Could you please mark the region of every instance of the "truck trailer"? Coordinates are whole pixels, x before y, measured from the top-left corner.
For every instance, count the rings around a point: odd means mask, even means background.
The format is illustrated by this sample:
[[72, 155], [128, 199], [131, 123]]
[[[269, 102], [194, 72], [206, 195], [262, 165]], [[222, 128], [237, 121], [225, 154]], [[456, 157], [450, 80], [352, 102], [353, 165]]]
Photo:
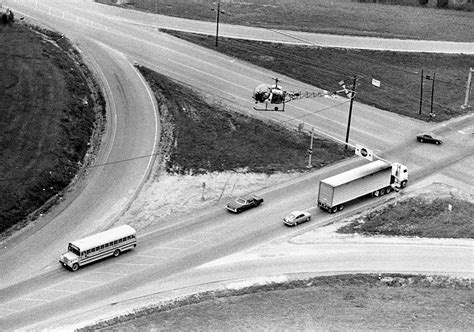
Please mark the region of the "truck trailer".
[[329, 212], [334, 213], [343, 209], [345, 204], [357, 198], [370, 194], [374, 197], [376, 197], [389, 193], [396, 188], [404, 188], [408, 180], [408, 172], [407, 167], [401, 164], [397, 163], [392, 164], [381, 160], [378, 160], [367, 164], [322, 180], [319, 182], [318, 205], [320, 208]]

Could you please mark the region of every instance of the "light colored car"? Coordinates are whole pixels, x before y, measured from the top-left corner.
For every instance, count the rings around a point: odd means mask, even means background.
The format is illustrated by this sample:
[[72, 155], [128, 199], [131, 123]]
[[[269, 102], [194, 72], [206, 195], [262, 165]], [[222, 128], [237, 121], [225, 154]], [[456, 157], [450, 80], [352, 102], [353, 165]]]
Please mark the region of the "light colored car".
[[311, 214], [307, 212], [303, 211], [294, 211], [287, 215], [284, 219], [284, 224], [288, 226], [295, 226], [297, 225], [311, 220]]

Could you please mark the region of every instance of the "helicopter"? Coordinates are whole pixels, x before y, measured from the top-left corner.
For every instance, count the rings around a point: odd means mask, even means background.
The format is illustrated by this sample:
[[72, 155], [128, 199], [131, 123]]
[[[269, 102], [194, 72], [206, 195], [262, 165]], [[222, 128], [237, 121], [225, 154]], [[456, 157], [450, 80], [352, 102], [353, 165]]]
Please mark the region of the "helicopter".
[[[281, 112], [285, 110], [285, 103], [287, 103], [294, 100], [306, 98], [329, 97], [343, 91], [347, 94], [349, 94], [349, 90], [343, 85], [343, 90], [332, 92], [322, 91], [324, 92], [307, 92], [303, 93], [299, 92], [290, 92], [283, 90], [282, 86], [277, 85], [281, 81], [277, 78], [273, 78], [275, 82], [274, 84], [261, 84], [257, 86], [254, 90], [252, 97], [255, 101], [255, 104], [261, 103], [265, 103], [265, 109], [254, 107], [255, 110], [262, 111], [268, 111], [268, 104], [277, 105], [282, 104], [282, 108]], [[274, 111], [279, 111], [279, 106], [274, 106]]]

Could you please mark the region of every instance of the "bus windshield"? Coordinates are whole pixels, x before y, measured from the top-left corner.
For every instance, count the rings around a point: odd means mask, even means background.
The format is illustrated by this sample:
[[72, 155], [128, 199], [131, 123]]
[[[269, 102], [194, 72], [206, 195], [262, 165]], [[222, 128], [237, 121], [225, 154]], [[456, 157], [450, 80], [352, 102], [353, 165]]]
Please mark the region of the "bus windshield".
[[73, 253], [77, 255], [78, 256], [80, 256], [80, 252], [79, 249], [70, 243], [68, 247], [68, 251]]

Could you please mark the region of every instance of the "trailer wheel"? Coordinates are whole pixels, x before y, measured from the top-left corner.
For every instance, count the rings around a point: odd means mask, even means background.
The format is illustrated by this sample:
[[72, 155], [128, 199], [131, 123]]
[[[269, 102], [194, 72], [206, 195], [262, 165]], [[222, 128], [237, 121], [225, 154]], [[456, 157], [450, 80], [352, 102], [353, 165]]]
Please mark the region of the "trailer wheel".
[[380, 191], [380, 196], [386, 195], [385, 194], [385, 188], [382, 188]]
[[385, 189], [386, 190], [386, 194], [387, 194], [391, 192], [391, 187], [390, 186]]
[[376, 197], [378, 197], [380, 193], [379, 192], [378, 190], [377, 190], [373, 192], [373, 196]]
[[341, 203], [338, 207], [338, 210], [341, 211], [344, 209], [344, 205], [342, 204]]
[[338, 211], [338, 207], [336, 206], [332, 208], [331, 209], [331, 213], [336, 213]]

